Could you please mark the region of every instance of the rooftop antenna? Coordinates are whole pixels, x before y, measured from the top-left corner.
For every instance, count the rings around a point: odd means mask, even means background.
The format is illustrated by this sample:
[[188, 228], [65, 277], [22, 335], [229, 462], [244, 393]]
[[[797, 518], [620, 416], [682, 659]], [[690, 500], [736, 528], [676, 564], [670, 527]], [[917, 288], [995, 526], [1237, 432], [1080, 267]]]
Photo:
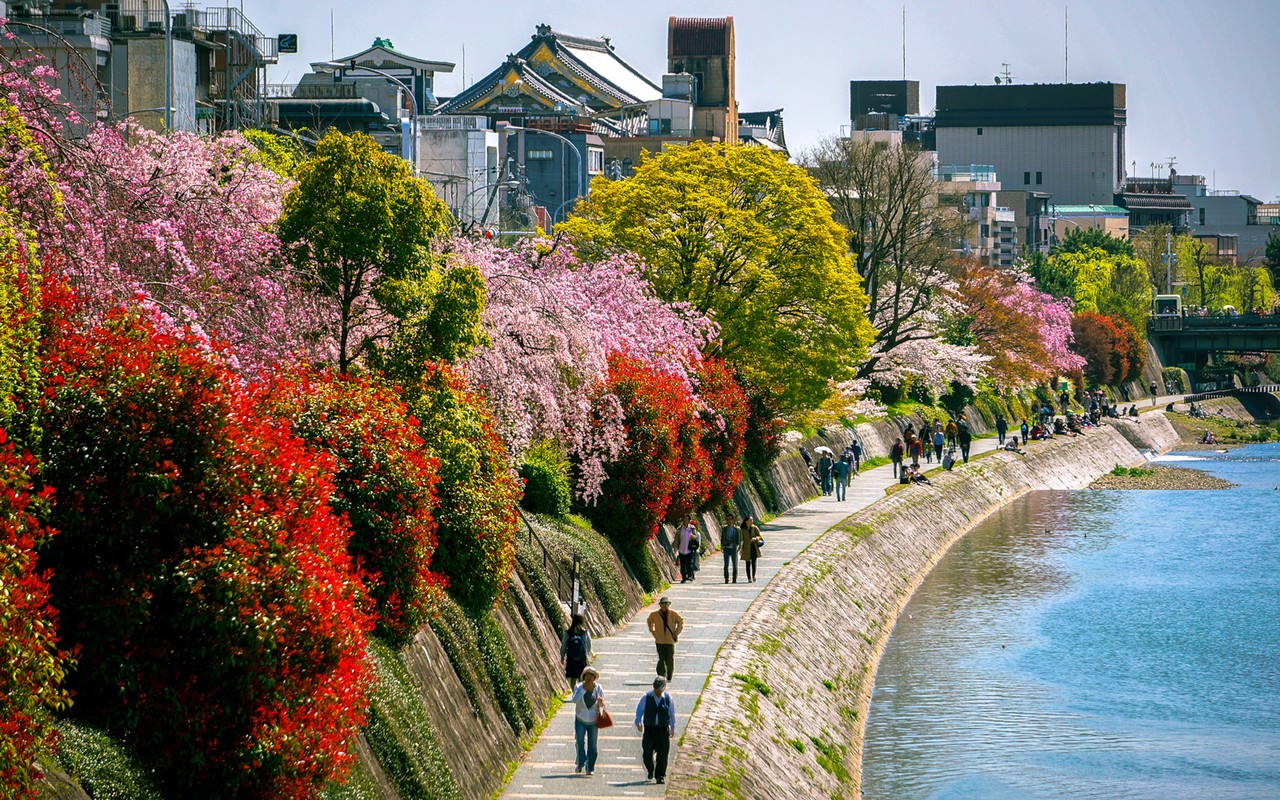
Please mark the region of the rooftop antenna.
[[331, 53], [330, 60], [336, 59], [336, 55], [334, 41], [334, 12], [332, 6], [330, 10], [331, 34]]
[[1012, 77], [1009, 68], [1009, 64], [1005, 62], [1001, 62], [1004, 69], [1002, 73], [1003, 83], [1006, 84], [1012, 84]]
[[904, 3], [902, 10], [902, 57], [903, 79], [905, 81], [907, 77], [907, 69], [906, 60], [907, 56], [906, 41], [906, 8]]
[[1069, 83], [1068, 73], [1069, 75], [1069, 8], [1064, 5], [1064, 83]]

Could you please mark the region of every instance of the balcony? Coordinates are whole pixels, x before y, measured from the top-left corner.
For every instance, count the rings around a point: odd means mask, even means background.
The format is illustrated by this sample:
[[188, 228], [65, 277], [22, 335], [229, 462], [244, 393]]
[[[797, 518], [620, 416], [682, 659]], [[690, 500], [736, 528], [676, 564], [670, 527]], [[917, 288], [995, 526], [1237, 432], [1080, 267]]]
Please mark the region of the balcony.
[[994, 183], [997, 179], [995, 168], [989, 165], [939, 165], [935, 168], [934, 175], [935, 180], [947, 182], [955, 182]]

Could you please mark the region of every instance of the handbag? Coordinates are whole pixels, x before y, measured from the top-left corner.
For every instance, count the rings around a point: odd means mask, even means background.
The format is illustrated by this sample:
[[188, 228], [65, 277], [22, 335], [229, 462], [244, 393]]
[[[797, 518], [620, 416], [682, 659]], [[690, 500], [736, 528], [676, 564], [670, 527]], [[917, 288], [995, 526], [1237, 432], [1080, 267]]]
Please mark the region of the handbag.
[[597, 716], [596, 727], [600, 729], [613, 727], [614, 722], [611, 716], [606, 709], [602, 708], [599, 711]]

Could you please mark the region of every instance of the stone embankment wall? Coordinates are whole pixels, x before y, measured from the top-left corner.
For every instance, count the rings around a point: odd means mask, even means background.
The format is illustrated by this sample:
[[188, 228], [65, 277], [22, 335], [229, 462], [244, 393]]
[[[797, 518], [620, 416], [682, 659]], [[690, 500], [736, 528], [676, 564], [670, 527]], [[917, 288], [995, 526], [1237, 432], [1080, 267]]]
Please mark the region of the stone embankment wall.
[[856, 798], [860, 796], [861, 738], [876, 666], [895, 619], [918, 584], [955, 540], [995, 509], [1031, 489], [1080, 489], [1117, 464], [1136, 465], [1144, 460], [1140, 450], [1167, 451], [1178, 436], [1162, 414], [1148, 414], [1139, 422], [1124, 421], [1076, 438], [1034, 444], [1026, 456], [1001, 452], [934, 479], [932, 487], [916, 486], [896, 493], [857, 513], [823, 536], [776, 576], [740, 621], [722, 649], [702, 697], [686, 728], [666, 796], [680, 798]]

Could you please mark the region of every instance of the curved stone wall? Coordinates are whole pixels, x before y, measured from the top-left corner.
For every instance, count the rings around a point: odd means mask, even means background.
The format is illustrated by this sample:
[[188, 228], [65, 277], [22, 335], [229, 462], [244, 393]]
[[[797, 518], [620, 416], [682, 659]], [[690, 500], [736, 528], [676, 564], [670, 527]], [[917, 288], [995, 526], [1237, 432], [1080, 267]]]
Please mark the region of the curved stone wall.
[[995, 509], [1031, 489], [1080, 489], [1118, 464], [1142, 464], [1141, 450], [1165, 451], [1178, 441], [1176, 432], [1162, 414], [1146, 414], [1141, 421], [1117, 423], [1078, 437], [1035, 445], [1026, 456], [1002, 452], [935, 478], [933, 486], [902, 490], [857, 513], [826, 534], [778, 574], [743, 617], [720, 652], [698, 706], [686, 726], [666, 796], [684, 798], [856, 798], [860, 796], [861, 738], [876, 666], [895, 619], [918, 584], [955, 540]]

